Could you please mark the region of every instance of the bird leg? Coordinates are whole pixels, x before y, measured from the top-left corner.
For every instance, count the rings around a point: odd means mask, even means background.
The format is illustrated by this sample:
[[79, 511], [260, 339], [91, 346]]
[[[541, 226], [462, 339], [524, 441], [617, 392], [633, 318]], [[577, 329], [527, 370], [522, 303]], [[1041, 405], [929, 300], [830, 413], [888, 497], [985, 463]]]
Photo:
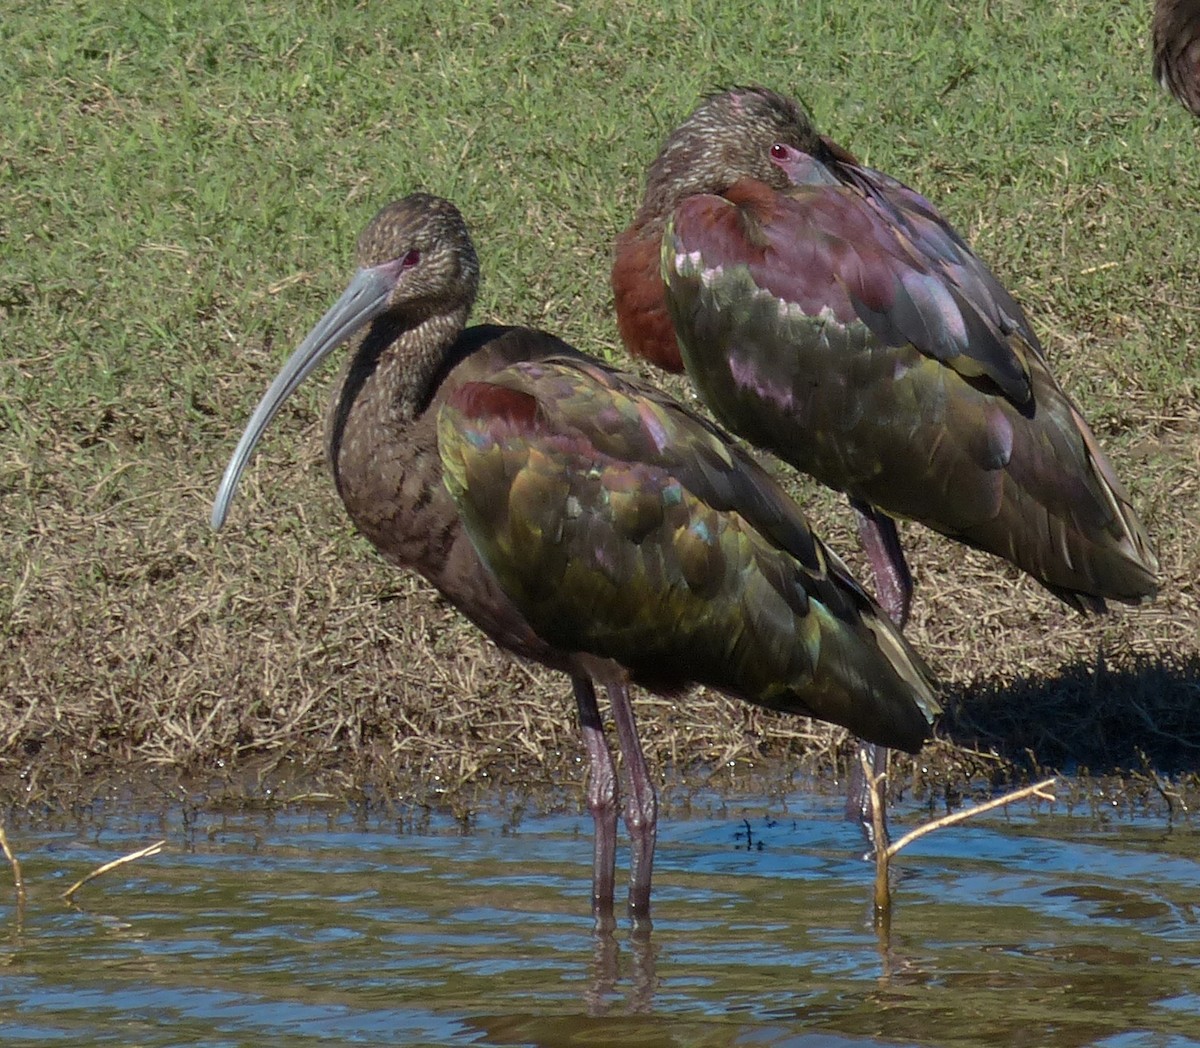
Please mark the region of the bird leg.
[[627, 684], [614, 682], [607, 685], [621, 749], [629, 781], [628, 794], [625, 807], [625, 819], [631, 842], [629, 913], [636, 926], [643, 923], [648, 927], [652, 869], [657, 830], [657, 798], [637, 733], [635, 719]]
[[[912, 600], [913, 582], [900, 542], [895, 521], [867, 503], [850, 499], [857, 520], [860, 542], [870, 562], [875, 580], [877, 601], [900, 630], [906, 624]], [[846, 818], [858, 822], [873, 851], [889, 846], [885, 811], [881, 813], [882, 840], [878, 840], [872, 810], [872, 792], [863, 772], [863, 756], [873, 777], [887, 773], [888, 748], [860, 741], [858, 758], [852, 762], [846, 808]]]
[[906, 624], [913, 596], [913, 580], [902, 549], [894, 520], [874, 507], [858, 500], [851, 499], [850, 503], [855, 512], [861, 544], [870, 562], [875, 580], [877, 601], [899, 629], [903, 629]]
[[594, 845], [592, 909], [598, 925], [610, 925], [613, 919], [617, 812], [617, 783], [614, 763], [605, 737], [593, 683], [589, 677], [571, 676], [589, 768], [587, 794], [587, 806], [594, 823]]

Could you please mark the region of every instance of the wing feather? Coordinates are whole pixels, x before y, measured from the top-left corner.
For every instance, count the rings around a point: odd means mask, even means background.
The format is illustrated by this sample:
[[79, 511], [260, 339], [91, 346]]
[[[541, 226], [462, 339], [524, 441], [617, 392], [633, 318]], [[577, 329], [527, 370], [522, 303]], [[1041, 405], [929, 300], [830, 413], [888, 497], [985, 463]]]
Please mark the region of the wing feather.
[[925, 667], [835, 556], [823, 546], [802, 514], [765, 472], [717, 428], [653, 389], [592, 362], [555, 359], [514, 365], [478, 384], [467, 384], [441, 408], [437, 434], [446, 482], [474, 545], [513, 602], [548, 643], [621, 662], [635, 679], [656, 687], [698, 681], [756, 702], [840, 722], [862, 736], [911, 749], [921, 744], [937, 706]]

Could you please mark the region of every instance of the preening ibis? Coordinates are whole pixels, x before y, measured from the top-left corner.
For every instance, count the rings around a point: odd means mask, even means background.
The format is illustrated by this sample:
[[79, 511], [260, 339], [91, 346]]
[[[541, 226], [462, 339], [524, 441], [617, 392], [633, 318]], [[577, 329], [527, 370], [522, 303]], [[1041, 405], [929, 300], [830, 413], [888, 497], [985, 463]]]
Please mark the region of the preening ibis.
[[358, 271], [344, 293], [293, 354], [259, 403], [226, 470], [212, 513], [213, 528], [223, 525], [239, 477], [262, 433], [284, 401], [335, 347], [348, 341], [351, 353], [328, 409], [327, 449], [336, 487], [354, 524], [392, 564], [418, 571], [503, 649], [570, 675], [589, 759], [588, 805], [595, 822], [593, 908], [599, 920], [612, 917], [618, 786], [595, 695], [595, 682], [608, 691], [629, 780], [626, 819], [632, 840], [630, 910], [635, 919], [648, 915], [657, 800], [638, 739], [628, 688], [633, 683], [679, 697], [695, 682], [767, 707], [831, 720], [883, 745], [918, 749], [938, 708], [926, 668], [891, 622], [810, 529], [802, 513], [763, 471], [719, 430], [666, 396], [573, 350], [550, 334], [519, 327], [464, 326], [476, 296], [480, 266], [467, 229], [457, 208], [434, 195], [414, 194], [381, 209], [357, 240]]
[[612, 275], [620, 332], [629, 350], [670, 370], [686, 370], [702, 399], [725, 427], [850, 497], [876, 578], [879, 602], [903, 627], [913, 587], [892, 517], [913, 519], [958, 540], [1008, 559], [1077, 609], [1103, 610], [1105, 598], [1135, 603], [1155, 593], [1157, 562], [1128, 495], [1078, 410], [1051, 375], [1043, 350], [1022, 309], [936, 208], [917, 192], [868, 166], [816, 131], [802, 106], [770, 90], [749, 86], [710, 96], [668, 137], [648, 171], [643, 202], [632, 224], [618, 237]]
[[1200, 0], [1157, 0], [1152, 25], [1153, 71], [1154, 78], [1195, 116], [1200, 117]]

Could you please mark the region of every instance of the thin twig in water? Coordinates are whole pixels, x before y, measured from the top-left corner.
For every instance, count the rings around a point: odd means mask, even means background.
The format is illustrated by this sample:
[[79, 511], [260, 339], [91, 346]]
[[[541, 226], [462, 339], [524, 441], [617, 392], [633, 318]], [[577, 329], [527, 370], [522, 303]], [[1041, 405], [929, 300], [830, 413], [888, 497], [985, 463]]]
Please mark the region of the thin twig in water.
[[890, 923], [891, 897], [888, 873], [890, 856], [884, 811], [885, 796], [882, 784], [886, 781], [887, 771], [876, 775], [872, 763], [868, 758], [866, 748], [860, 748], [860, 758], [864, 779], [870, 792], [876, 872], [874, 887], [874, 911], [876, 928], [885, 927]]
[[10, 847], [4, 826], [0, 823], [0, 846], [13, 871], [16, 896], [19, 903], [23, 902], [25, 898], [25, 887], [20, 862]]
[[1055, 801], [1055, 795], [1045, 792], [1057, 779], [1052, 777], [1037, 783], [1014, 791], [979, 805], [938, 818], [915, 828], [889, 847], [886, 853], [888, 860], [913, 841], [931, 832], [969, 819], [1030, 796], [1035, 796], [1044, 800]]
[[159, 840], [149, 846], [106, 863], [91, 872], [67, 889], [61, 896], [65, 901], [70, 902], [75, 892], [85, 884], [97, 877], [116, 868], [136, 860], [158, 854], [165, 844], [166, 840]]

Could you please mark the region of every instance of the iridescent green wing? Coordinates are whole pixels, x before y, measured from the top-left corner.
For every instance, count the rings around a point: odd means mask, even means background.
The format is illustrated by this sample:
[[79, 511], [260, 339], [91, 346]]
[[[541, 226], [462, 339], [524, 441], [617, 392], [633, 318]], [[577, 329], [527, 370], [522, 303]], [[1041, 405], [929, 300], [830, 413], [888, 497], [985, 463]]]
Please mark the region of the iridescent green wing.
[[907, 517], [1012, 560], [1070, 602], [1089, 607], [1105, 596], [1134, 601], [1154, 591], [1154, 556], [1126, 495], [1075, 407], [1055, 383], [1040, 353], [1005, 322], [994, 297], [969, 295], [946, 276], [945, 265], [922, 256], [910, 237], [890, 227], [859, 190], [822, 181], [781, 194], [748, 180], [721, 196], [693, 196], [679, 205], [663, 239], [663, 274], [686, 369], [706, 403], [725, 425], [825, 483], [896, 516]]
[[465, 384], [440, 410], [438, 436], [447, 484], [480, 555], [533, 628], [556, 646], [616, 661], [641, 683], [669, 692], [698, 681], [758, 703], [832, 720], [867, 738], [911, 749], [919, 745], [937, 708], [924, 666], [839, 563], [813, 535], [802, 515], [762, 470], [714, 428], [676, 403], [599, 365], [552, 359], [509, 367], [485, 381]]

